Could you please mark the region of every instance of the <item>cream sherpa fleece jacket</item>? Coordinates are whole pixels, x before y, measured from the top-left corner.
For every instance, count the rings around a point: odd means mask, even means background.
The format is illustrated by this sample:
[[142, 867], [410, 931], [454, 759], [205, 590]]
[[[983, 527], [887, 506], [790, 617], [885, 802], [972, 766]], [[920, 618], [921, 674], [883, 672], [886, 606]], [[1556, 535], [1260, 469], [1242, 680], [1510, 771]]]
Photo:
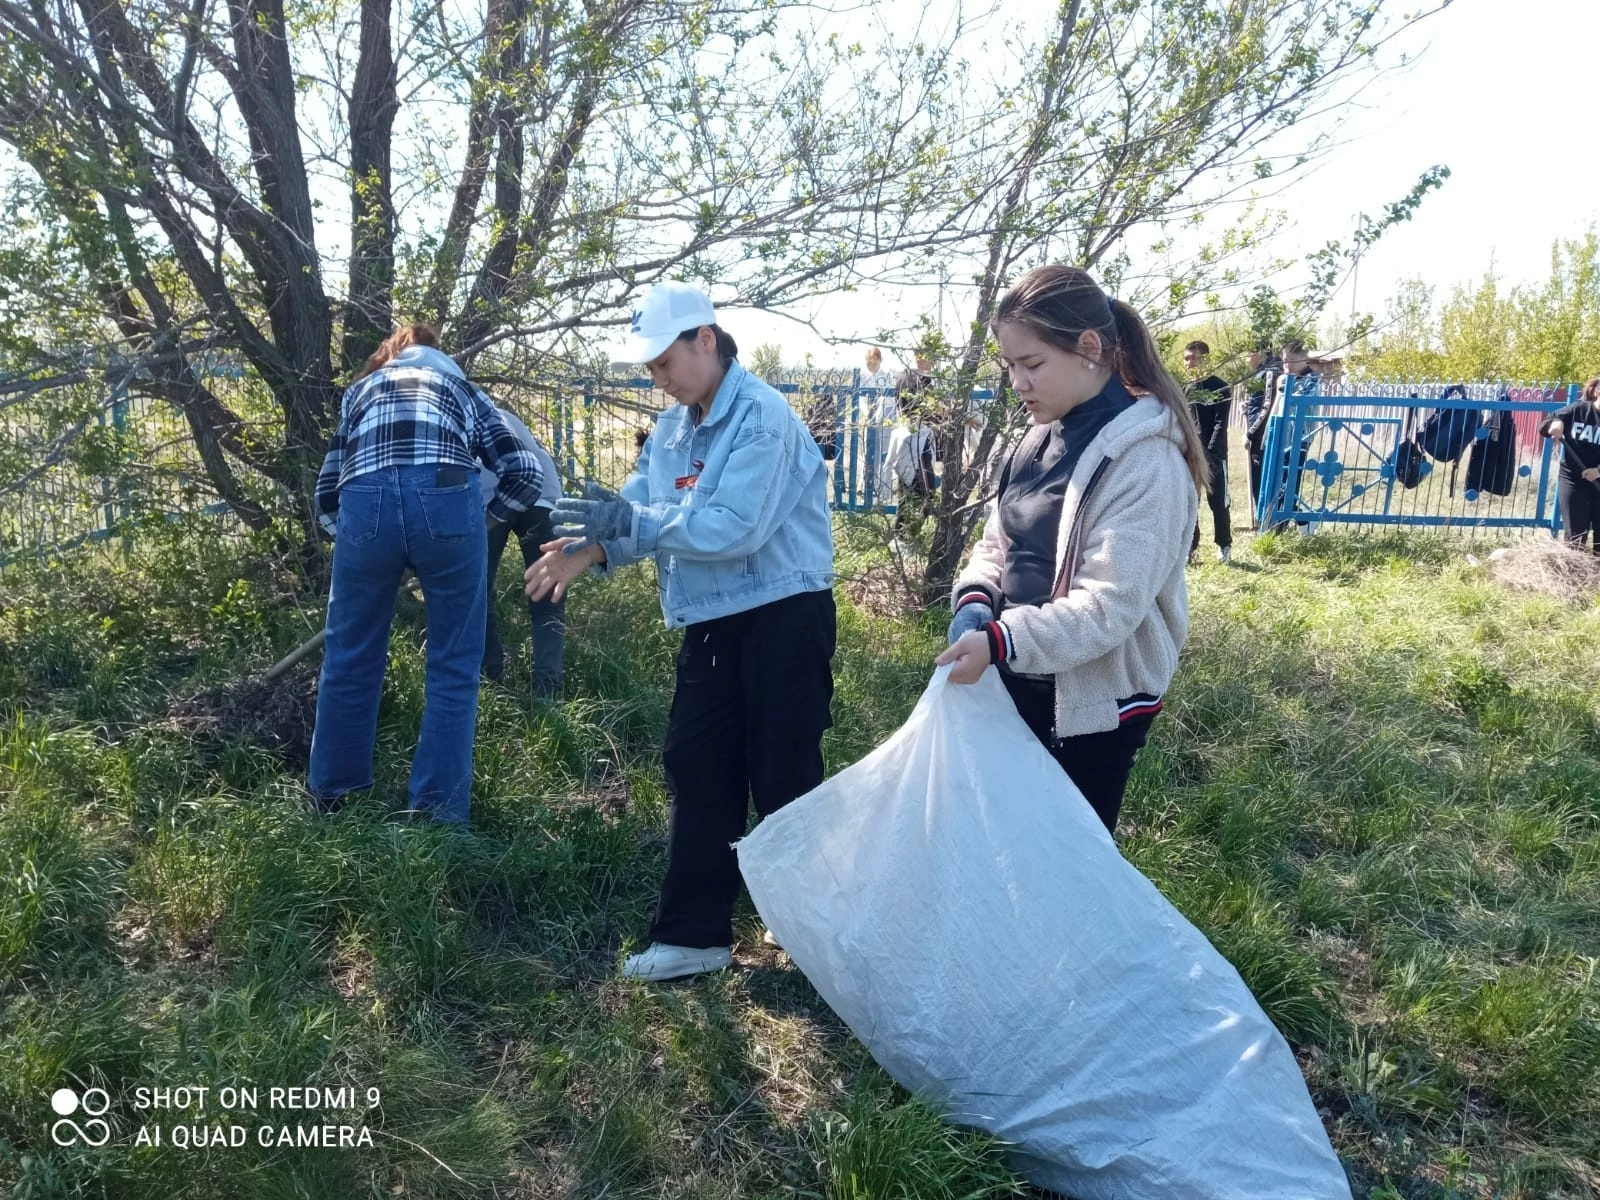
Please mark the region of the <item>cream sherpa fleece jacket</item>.
[[1055, 675], [1057, 737], [1111, 730], [1119, 726], [1119, 702], [1140, 694], [1160, 697], [1171, 682], [1189, 628], [1185, 562], [1197, 516], [1198, 497], [1182, 453], [1179, 429], [1160, 401], [1147, 395], [1109, 422], [1086, 448], [1067, 485], [1057, 537], [1055, 599], [1045, 605], [1000, 608], [1000, 584], [1008, 545], [998, 517], [998, 499], [992, 504], [982, 538], [955, 584], [952, 607], [984, 597], [1001, 616], [990, 628], [991, 648], [1017, 672]]

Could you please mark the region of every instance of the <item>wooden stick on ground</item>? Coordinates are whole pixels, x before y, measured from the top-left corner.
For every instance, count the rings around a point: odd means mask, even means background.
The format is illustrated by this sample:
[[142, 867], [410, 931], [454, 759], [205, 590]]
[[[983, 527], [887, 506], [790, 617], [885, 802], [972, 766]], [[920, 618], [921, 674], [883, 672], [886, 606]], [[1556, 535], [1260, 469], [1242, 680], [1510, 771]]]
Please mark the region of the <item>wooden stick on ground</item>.
[[[289, 670], [323, 645], [326, 638], [326, 627], [296, 647], [266, 671], [263, 676], [264, 681], [271, 682], [279, 678]], [[397, 593], [397, 597], [410, 589], [414, 581], [409, 575], [402, 583]]]

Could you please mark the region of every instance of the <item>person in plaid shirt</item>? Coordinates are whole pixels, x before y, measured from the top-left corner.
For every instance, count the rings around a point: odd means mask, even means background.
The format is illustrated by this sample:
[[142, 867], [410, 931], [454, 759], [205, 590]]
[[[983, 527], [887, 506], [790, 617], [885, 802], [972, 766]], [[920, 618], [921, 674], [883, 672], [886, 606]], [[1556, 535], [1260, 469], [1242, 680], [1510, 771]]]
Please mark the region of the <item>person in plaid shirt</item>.
[[[409, 783], [407, 814], [460, 824], [468, 820], [473, 746], [487, 602], [485, 525], [508, 524], [539, 498], [541, 466], [454, 361], [437, 349], [437, 336], [426, 325], [403, 326], [380, 346], [342, 400], [341, 415], [316, 483], [318, 521], [335, 539], [332, 580], [308, 783], [316, 808], [333, 812], [349, 792], [370, 788], [379, 703], [398, 586], [409, 569], [422, 585], [428, 609], [425, 710]], [[497, 474], [497, 487], [486, 508], [480, 498], [475, 464], [480, 460]]]

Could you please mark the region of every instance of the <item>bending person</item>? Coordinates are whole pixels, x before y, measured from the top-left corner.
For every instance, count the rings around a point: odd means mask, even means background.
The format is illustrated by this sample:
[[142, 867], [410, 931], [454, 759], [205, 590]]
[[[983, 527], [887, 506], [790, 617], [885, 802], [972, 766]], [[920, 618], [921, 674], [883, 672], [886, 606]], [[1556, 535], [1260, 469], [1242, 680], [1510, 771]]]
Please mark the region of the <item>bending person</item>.
[[678, 403], [661, 414], [619, 496], [589, 484], [585, 499], [563, 499], [554, 511], [560, 538], [526, 574], [528, 596], [561, 595], [576, 576], [590, 566], [604, 573], [649, 556], [655, 561], [665, 623], [684, 630], [663, 756], [671, 806], [668, 863], [649, 933], [652, 945], [625, 961], [623, 975], [652, 981], [723, 968], [731, 962], [732, 912], [741, 882], [731, 843], [746, 832], [750, 803], [764, 817], [822, 782], [821, 738], [831, 722], [832, 662], [836, 639], [832, 538], [824, 460], [807, 428], [780, 394], [739, 365], [734, 340], [718, 326], [709, 297], [687, 285], [667, 282], [650, 290], [634, 317], [635, 347], [656, 385]]
[[335, 537], [325, 652], [319, 685], [308, 785], [318, 809], [331, 812], [349, 792], [371, 787], [378, 710], [398, 587], [408, 568], [422, 585], [428, 610], [425, 709], [410, 777], [407, 813], [460, 824], [467, 821], [486, 603], [484, 514], [474, 473], [477, 459], [492, 468], [499, 482], [487, 510], [489, 524], [509, 524], [538, 498], [540, 467], [454, 361], [437, 349], [437, 336], [425, 325], [399, 328], [369, 359], [360, 378], [343, 393], [340, 418], [314, 489], [322, 526]]
[[[551, 513], [561, 496], [560, 475], [552, 458], [528, 427], [512, 412], [497, 408], [501, 417], [525, 449], [538, 458], [542, 481], [539, 497], [509, 525], [489, 521], [487, 561], [488, 596], [486, 607], [485, 638], [482, 673], [486, 678], [499, 682], [504, 673], [504, 649], [496, 610], [494, 581], [510, 534], [516, 535], [526, 569], [539, 559], [541, 546], [554, 538]], [[534, 700], [555, 700], [560, 698], [564, 669], [565, 614], [564, 601], [548, 598], [527, 601], [532, 633], [532, 693]], [[491, 472], [479, 472], [480, 495], [487, 511], [496, 491], [496, 478]]]
[[1110, 830], [1114, 832], [1130, 770], [1173, 677], [1188, 626], [1185, 562], [1209, 465], [1183, 390], [1162, 365], [1144, 322], [1127, 304], [1106, 296], [1085, 271], [1060, 266], [1030, 270], [1002, 299], [993, 325], [1012, 383], [1035, 424], [1006, 462], [981, 541], [955, 583], [949, 646], [935, 661], [952, 665], [951, 683], [973, 683], [992, 662], [1020, 714]]

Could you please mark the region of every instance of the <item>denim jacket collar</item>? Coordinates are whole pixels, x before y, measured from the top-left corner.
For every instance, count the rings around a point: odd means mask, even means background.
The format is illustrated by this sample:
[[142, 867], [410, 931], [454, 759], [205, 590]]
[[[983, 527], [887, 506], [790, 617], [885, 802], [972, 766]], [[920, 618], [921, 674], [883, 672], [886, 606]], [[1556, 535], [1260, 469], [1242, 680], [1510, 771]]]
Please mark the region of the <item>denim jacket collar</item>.
[[724, 377], [703, 420], [699, 423], [701, 428], [715, 425], [724, 419], [737, 400], [745, 377], [749, 373], [736, 359], [730, 361]]
[[736, 360], [731, 362], [723, 380], [714, 396], [708, 412], [697, 424], [690, 412], [685, 412], [664, 448], [675, 450], [688, 443], [698, 431], [708, 431], [725, 421], [739, 403], [741, 388], [748, 373]]

